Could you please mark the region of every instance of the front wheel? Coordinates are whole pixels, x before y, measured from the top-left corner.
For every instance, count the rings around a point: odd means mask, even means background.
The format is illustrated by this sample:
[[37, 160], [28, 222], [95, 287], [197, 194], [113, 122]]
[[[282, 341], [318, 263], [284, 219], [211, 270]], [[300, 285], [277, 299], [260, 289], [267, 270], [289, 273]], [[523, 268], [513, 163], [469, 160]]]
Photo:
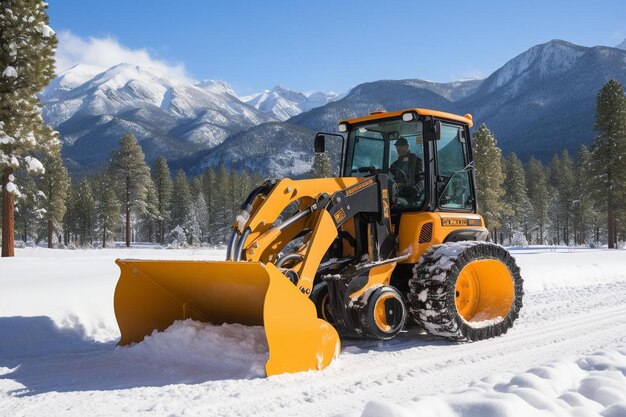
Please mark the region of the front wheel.
[[513, 257], [501, 246], [485, 242], [455, 242], [434, 246], [422, 256], [421, 262], [414, 268], [413, 278], [409, 281], [410, 291], [408, 295], [410, 310], [415, 322], [432, 334], [455, 340], [480, 340], [504, 334], [514, 323], [522, 306], [523, 282], [518, 268]]

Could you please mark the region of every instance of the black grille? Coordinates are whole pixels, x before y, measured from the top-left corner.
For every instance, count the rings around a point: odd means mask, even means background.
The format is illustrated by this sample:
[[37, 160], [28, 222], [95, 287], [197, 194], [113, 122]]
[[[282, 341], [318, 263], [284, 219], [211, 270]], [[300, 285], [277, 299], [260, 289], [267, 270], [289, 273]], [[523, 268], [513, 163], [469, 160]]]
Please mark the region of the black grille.
[[427, 223], [422, 226], [419, 238], [419, 243], [427, 243], [431, 241], [432, 239], [433, 226], [433, 222], [428, 222], [430, 223]]

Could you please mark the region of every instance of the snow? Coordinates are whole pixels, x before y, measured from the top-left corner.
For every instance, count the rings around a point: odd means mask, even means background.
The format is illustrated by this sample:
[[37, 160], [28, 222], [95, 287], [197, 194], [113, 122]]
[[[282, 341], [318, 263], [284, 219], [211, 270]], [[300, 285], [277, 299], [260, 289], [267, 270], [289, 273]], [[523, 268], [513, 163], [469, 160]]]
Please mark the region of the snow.
[[43, 165], [37, 158], [29, 156], [27, 156], [24, 158], [27, 164], [27, 170], [32, 173], [41, 174], [45, 173], [45, 170]]
[[119, 271], [113, 261], [117, 257], [131, 258], [219, 260], [224, 258], [224, 250], [200, 249], [170, 250], [153, 248], [66, 250], [35, 248], [17, 249], [17, 257], [0, 260], [0, 415], [108, 415], [245, 416], [249, 415], [356, 416], [626, 416], [626, 263], [626, 251], [541, 247], [511, 248], [525, 279], [524, 309], [514, 327], [503, 337], [471, 343], [453, 343], [410, 331], [389, 342], [344, 339], [341, 355], [327, 370], [263, 378], [263, 366], [268, 353], [261, 328], [236, 325], [217, 326], [191, 321], [177, 322], [164, 332], [152, 334], [141, 343], [126, 347], [115, 347], [119, 335], [111, 303]]
[[17, 70], [12, 66], [7, 66], [3, 72], [2, 75], [3, 77], [12, 78], [16, 78], [18, 75]]
[[[110, 118], [123, 125], [123, 131], [131, 131], [140, 139], [154, 136], [156, 126], [159, 133], [167, 137], [175, 127], [176, 140], [201, 145], [200, 149], [208, 149], [222, 142], [227, 136], [264, 122], [276, 120], [273, 116], [261, 112], [239, 100], [235, 93], [225, 83], [208, 81], [196, 85], [173, 77], [155, 68], [122, 63], [107, 69], [86, 65], [78, 65], [63, 72], [40, 94], [43, 104], [43, 116], [47, 123], [55, 128], [72, 118], [83, 119], [96, 117], [99, 125], [108, 125], [113, 129], [114, 124], [109, 123]], [[70, 126], [81, 126], [72, 131], [64, 131], [62, 137], [65, 144], [71, 145], [88, 133], [80, 122]], [[181, 146], [160, 144], [158, 153], [181, 152]]]
[[281, 86], [276, 86], [271, 90], [264, 90], [263, 92], [241, 97], [241, 100], [261, 111], [272, 114], [279, 120], [284, 121], [294, 116], [320, 106], [327, 104], [340, 98], [339, 94], [331, 92], [329, 93], [315, 92], [307, 94], [291, 90]]
[[48, 38], [54, 36], [55, 34], [54, 30], [49, 26], [44, 24], [42, 24], [39, 28], [40, 33], [41, 33], [44, 38]]
[[14, 183], [10, 181], [6, 185], [6, 189], [9, 193], [13, 194], [17, 197], [21, 197], [21, 193], [18, 188]]

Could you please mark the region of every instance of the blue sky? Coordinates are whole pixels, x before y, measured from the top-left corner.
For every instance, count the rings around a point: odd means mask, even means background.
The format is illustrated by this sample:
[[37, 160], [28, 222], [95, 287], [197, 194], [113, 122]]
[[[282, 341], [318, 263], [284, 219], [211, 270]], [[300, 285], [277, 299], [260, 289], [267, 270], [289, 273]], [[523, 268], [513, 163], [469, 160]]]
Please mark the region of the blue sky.
[[[129, 53], [130, 60], [136, 51], [193, 79], [215, 79], [227, 81], [240, 95], [255, 92], [280, 84], [301, 91], [344, 91], [359, 83], [381, 79], [418, 78], [444, 82], [464, 78], [485, 77], [509, 60], [532, 46], [554, 39], [562, 39], [585, 46], [603, 45], [614, 46], [626, 38], [626, 0], [609, 0], [598, 2], [573, 0], [481, 1], [303, 1], [240, 1], [236, 2], [201, 0], [125, 0], [89, 1], [49, 0], [50, 25], [60, 34], [62, 52], [77, 43], [63, 43], [64, 39], [80, 40], [103, 50], [85, 52], [87, 46], [74, 48], [71, 59], [61, 61], [66, 65], [80, 61], [101, 60], [108, 51], [94, 40], [104, 39]], [[119, 55], [111, 53], [113, 61]]]

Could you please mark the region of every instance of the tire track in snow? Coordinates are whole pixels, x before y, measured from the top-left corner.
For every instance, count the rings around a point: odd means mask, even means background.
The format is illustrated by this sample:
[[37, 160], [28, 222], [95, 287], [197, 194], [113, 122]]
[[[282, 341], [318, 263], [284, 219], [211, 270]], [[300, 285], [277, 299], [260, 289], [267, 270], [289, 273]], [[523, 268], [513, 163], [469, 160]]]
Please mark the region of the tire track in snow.
[[457, 344], [424, 337], [417, 340], [402, 340], [389, 346], [393, 351], [366, 353], [344, 353], [339, 362], [325, 372], [311, 374], [304, 388], [300, 382], [294, 387], [287, 382], [295, 375], [270, 378], [262, 391], [256, 382], [253, 390], [241, 392], [241, 387], [237, 387], [239, 402], [220, 401], [200, 410], [222, 415], [245, 415], [252, 407], [260, 412], [288, 411], [292, 415], [318, 415], [320, 406], [338, 413], [352, 411], [372, 398], [392, 400], [396, 402], [407, 401], [417, 396], [446, 391], [453, 379], [455, 387], [462, 387], [483, 377], [502, 372], [519, 372], [540, 363], [595, 350], [624, 341], [626, 325], [621, 318], [626, 317], [626, 282], [580, 288], [552, 290], [528, 295], [524, 313], [510, 332], [502, 337], [478, 342]]

